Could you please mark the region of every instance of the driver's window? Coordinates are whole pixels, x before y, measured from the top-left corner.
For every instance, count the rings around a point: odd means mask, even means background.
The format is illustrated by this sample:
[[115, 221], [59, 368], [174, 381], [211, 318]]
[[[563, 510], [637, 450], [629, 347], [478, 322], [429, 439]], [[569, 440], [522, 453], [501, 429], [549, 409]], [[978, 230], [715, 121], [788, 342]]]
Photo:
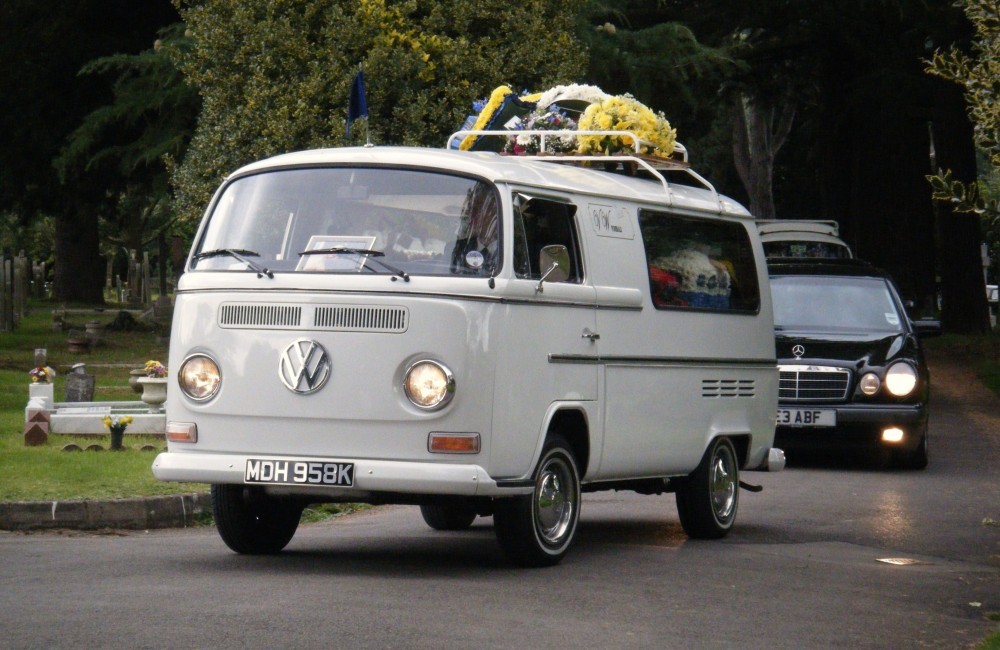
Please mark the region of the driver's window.
[[576, 206], [569, 203], [515, 194], [514, 267], [516, 277], [524, 279], [539, 280], [547, 269], [542, 267], [540, 256], [542, 249], [551, 245], [564, 245], [569, 253], [569, 267], [566, 282], [581, 283], [583, 275], [580, 260], [577, 231], [574, 216], [576, 212]]

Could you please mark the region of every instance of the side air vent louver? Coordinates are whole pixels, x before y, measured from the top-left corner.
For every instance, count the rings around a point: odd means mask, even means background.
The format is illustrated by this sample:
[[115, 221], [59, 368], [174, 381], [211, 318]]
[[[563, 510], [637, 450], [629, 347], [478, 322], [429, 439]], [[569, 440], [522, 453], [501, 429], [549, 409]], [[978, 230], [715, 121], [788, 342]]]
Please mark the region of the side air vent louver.
[[755, 381], [747, 379], [707, 379], [702, 381], [702, 396], [705, 398], [753, 398], [755, 395]]
[[220, 307], [219, 318], [220, 326], [224, 328], [297, 328], [301, 325], [302, 307], [294, 305], [252, 304], [224, 304]]
[[401, 307], [363, 306], [320, 306], [315, 309], [313, 326], [317, 329], [339, 331], [359, 331], [400, 333], [405, 331], [408, 325], [407, 310]]

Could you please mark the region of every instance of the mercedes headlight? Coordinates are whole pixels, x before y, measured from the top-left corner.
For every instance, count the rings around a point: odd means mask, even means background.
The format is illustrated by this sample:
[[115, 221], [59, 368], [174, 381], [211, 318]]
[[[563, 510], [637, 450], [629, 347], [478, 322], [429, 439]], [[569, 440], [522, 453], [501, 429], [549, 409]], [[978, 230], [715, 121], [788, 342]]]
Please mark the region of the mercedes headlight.
[[455, 381], [454, 376], [448, 368], [438, 362], [427, 360], [421, 360], [411, 365], [405, 374], [404, 381], [404, 390], [407, 397], [416, 407], [426, 410], [432, 410], [442, 408], [448, 404], [454, 396], [455, 388]]
[[185, 395], [196, 401], [204, 401], [212, 398], [218, 391], [221, 384], [221, 373], [218, 364], [208, 356], [201, 354], [197, 354], [189, 357], [183, 362], [177, 375], [179, 386]]
[[886, 373], [885, 380], [885, 384], [888, 392], [897, 397], [903, 397], [910, 394], [915, 388], [917, 381], [917, 374], [914, 368], [910, 364], [903, 362], [899, 362], [889, 367]]

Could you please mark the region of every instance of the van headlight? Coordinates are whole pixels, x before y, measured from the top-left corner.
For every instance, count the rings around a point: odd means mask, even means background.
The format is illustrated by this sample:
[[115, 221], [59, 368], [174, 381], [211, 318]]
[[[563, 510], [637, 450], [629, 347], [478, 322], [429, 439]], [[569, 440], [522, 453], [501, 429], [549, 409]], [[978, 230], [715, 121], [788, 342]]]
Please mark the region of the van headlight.
[[177, 375], [179, 386], [185, 395], [196, 401], [203, 401], [213, 398], [218, 391], [221, 384], [221, 374], [218, 364], [211, 358], [202, 354], [195, 354], [184, 360]]
[[404, 381], [404, 390], [407, 397], [418, 408], [426, 410], [433, 410], [442, 408], [450, 402], [455, 392], [455, 381], [453, 373], [445, 366], [437, 362], [429, 360], [422, 360], [416, 362], [409, 367], [405, 374]]
[[907, 363], [903, 362], [899, 362], [889, 367], [885, 376], [885, 385], [889, 393], [898, 397], [903, 397], [910, 394], [915, 388], [917, 381], [917, 374], [913, 367]]

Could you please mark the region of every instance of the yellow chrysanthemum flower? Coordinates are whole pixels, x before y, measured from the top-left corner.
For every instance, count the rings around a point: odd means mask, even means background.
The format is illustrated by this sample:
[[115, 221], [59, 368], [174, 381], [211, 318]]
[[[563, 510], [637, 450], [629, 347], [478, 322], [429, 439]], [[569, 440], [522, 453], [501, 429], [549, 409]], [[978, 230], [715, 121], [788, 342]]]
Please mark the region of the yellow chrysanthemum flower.
[[[672, 154], [676, 140], [676, 132], [661, 113], [656, 113], [630, 96], [630, 95], [612, 97], [606, 100], [591, 104], [584, 112], [579, 123], [579, 130], [612, 130], [633, 132], [641, 141], [640, 153], [667, 158]], [[635, 144], [627, 137], [603, 136], [581, 136], [579, 150], [580, 154], [630, 152], [635, 151]]]

